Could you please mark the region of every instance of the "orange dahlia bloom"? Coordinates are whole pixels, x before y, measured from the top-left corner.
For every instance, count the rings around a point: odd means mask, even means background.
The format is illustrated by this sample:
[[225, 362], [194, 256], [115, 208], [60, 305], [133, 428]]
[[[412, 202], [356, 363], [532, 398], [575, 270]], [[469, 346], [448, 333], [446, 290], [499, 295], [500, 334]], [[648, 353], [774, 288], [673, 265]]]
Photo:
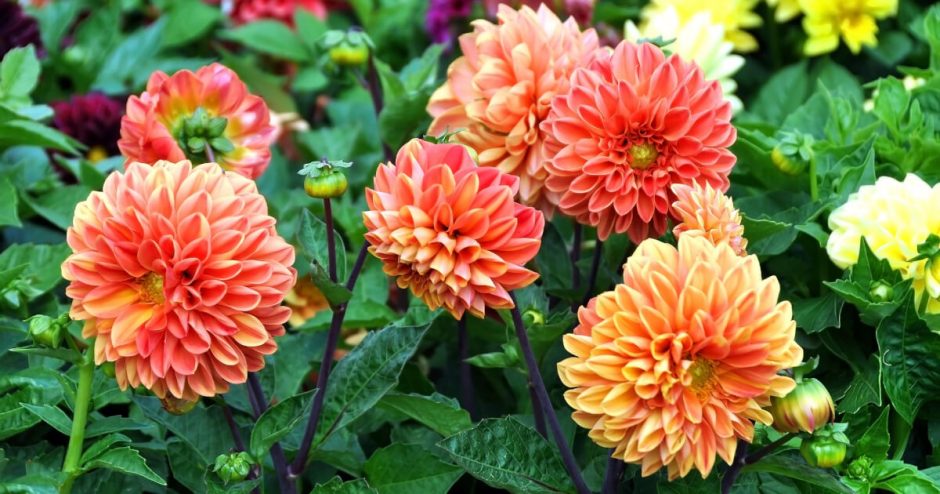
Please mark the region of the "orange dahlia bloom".
[[[160, 160], [179, 161], [188, 159], [198, 163], [214, 161], [223, 167], [253, 179], [261, 175], [267, 167], [271, 157], [270, 146], [275, 138], [276, 128], [271, 124], [269, 111], [263, 99], [249, 93], [245, 85], [232, 70], [217, 62], [196, 71], [182, 70], [170, 76], [160, 71], [153, 72], [142, 95], [128, 98], [126, 113], [121, 122], [121, 138], [118, 145], [128, 165], [133, 162], [152, 163]], [[199, 137], [209, 146], [214, 145], [211, 157], [208, 152], [192, 148], [192, 137]], [[203, 113], [209, 118], [217, 120], [224, 125], [211, 125], [198, 119]]]
[[731, 464], [738, 440], [752, 441], [755, 420], [770, 425], [772, 417], [766, 409], [772, 396], [783, 396], [795, 386], [793, 380], [777, 373], [801, 363], [802, 349], [794, 340], [795, 324], [789, 302], [778, 302], [779, 285], [775, 277], [763, 279], [756, 256], [739, 257], [727, 243], [716, 245], [701, 237], [681, 236], [677, 247], [651, 239], [642, 242], [624, 266], [624, 282], [611, 291], [602, 293], [579, 310], [579, 326], [564, 338], [564, 346], [573, 356], [558, 363], [559, 378], [571, 389], [564, 394], [577, 424], [589, 430], [589, 437], [602, 447], [614, 449], [613, 456], [641, 466], [644, 477], [665, 466], [670, 478], [686, 475], [693, 467], [706, 477], [714, 466], [716, 454]]
[[380, 165], [374, 180], [374, 189], [365, 189], [369, 210], [364, 213], [370, 252], [382, 261], [387, 274], [396, 278], [399, 288], [409, 288], [433, 309], [443, 307], [459, 319], [466, 311], [483, 318], [486, 307], [501, 309], [514, 307], [508, 291], [530, 285], [539, 275], [523, 267], [538, 253], [545, 220], [541, 212], [513, 201], [519, 186], [519, 179], [493, 168], [477, 167], [464, 146], [457, 144], [435, 144], [414, 138], [399, 150], [395, 164]]
[[659, 48], [651, 44], [637, 45], [624, 40], [612, 51], [600, 50], [588, 67], [577, 70], [572, 76], [570, 88], [554, 98], [551, 111], [541, 127], [547, 137], [544, 144], [546, 187], [561, 212], [584, 224], [597, 227], [599, 237], [604, 240], [612, 233], [627, 232], [634, 243], [664, 234], [670, 207], [675, 198], [669, 187], [676, 183], [705, 182], [722, 191], [728, 188], [728, 176], [736, 158], [727, 148], [735, 141], [736, 133], [731, 123], [731, 106], [723, 97], [719, 82], [705, 80], [699, 67], [674, 56], [666, 57]]
[[703, 187], [696, 181], [692, 186], [681, 184], [673, 185], [672, 190], [677, 199], [672, 205], [672, 214], [680, 220], [673, 230], [675, 238], [682, 236], [693, 236], [704, 237], [715, 243], [727, 242], [738, 255], [746, 255], [747, 240], [743, 237], [744, 230], [738, 210], [734, 208], [732, 199], [707, 184]]
[[498, 25], [485, 20], [475, 20], [473, 32], [462, 35], [459, 40], [463, 55], [450, 65], [447, 81], [431, 97], [427, 110], [434, 118], [430, 128], [432, 134], [461, 130], [453, 139], [474, 148], [478, 152], [480, 165], [496, 167], [521, 179], [519, 194], [523, 203], [550, 211], [550, 203], [544, 200], [542, 189], [546, 175], [542, 165], [541, 143], [544, 138], [538, 124], [548, 115], [553, 95], [567, 89], [569, 77], [574, 69], [583, 64], [598, 47], [597, 34], [592, 30], [581, 32], [575, 20], [570, 18], [563, 23], [546, 5], [540, 6], [537, 12], [526, 6], [517, 11], [505, 5], [499, 5]]
[[330, 308], [329, 303], [321, 291], [307, 277], [299, 278], [296, 284], [288, 293], [285, 297], [285, 303], [292, 311], [289, 322], [292, 327], [298, 327], [304, 324], [308, 320], [312, 318], [319, 312]]
[[67, 242], [74, 252], [62, 263], [62, 276], [71, 282], [65, 292], [72, 299], [71, 318], [84, 321], [83, 337], [94, 338], [95, 363], [114, 362], [117, 381], [122, 389], [142, 385], [161, 398], [170, 396], [186, 400], [227, 392], [230, 384], [245, 382], [248, 372], [262, 369], [265, 357], [276, 350], [275, 336], [282, 335], [291, 310], [279, 304], [295, 282], [294, 251], [275, 231], [275, 219], [268, 215], [266, 202], [253, 182], [239, 175], [224, 172], [216, 163], [193, 167], [188, 161], [176, 163], [161, 161], [154, 164], [130, 163], [125, 173], [112, 173], [101, 190], [76, 206], [73, 226], [68, 229]]

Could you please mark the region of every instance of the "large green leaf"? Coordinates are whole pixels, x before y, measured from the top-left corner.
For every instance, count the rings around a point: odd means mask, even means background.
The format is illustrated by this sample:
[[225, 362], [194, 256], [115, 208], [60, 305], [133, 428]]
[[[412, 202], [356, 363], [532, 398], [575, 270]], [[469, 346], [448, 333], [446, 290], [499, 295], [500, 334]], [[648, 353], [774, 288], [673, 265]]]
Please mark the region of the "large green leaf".
[[856, 442], [854, 454], [857, 456], [867, 456], [874, 460], [882, 460], [887, 458], [890, 445], [889, 426], [889, 421], [890, 407], [885, 407], [875, 422], [869, 426], [859, 440]]
[[175, 0], [167, 16], [167, 22], [162, 40], [162, 47], [165, 48], [185, 45], [204, 36], [217, 23], [222, 19], [222, 10], [199, 0]]
[[421, 445], [396, 443], [376, 451], [365, 464], [365, 475], [370, 485], [381, 494], [445, 494], [464, 472], [461, 468], [442, 461]]
[[15, 188], [11, 182], [5, 177], [0, 177], [0, 226], [22, 226], [18, 214], [18, 196]]
[[334, 477], [327, 482], [322, 484], [317, 484], [314, 488], [311, 494], [377, 494], [377, 491], [368, 484], [365, 479], [357, 479], [344, 482], [340, 477]]
[[0, 100], [9, 100], [26, 99], [35, 87], [38, 82], [41, 68], [33, 46], [29, 45], [25, 47], [15, 48], [6, 53], [0, 65]]
[[167, 428], [178, 437], [189, 444], [194, 452], [198, 453], [201, 461], [207, 464], [213, 461], [217, 455], [231, 450], [234, 446], [230, 433], [227, 428], [218, 426], [225, 423], [225, 419], [220, 408], [216, 406], [206, 407], [198, 406], [191, 411], [183, 415], [171, 415], [163, 409], [158, 399], [151, 397], [135, 397], [134, 400], [144, 412], [146, 416]]
[[907, 302], [878, 325], [876, 336], [883, 364], [882, 375], [884, 388], [894, 408], [908, 424], [912, 424], [921, 406], [929, 400], [936, 399], [940, 390], [940, 361], [937, 357], [940, 353], [940, 335], [931, 332], [917, 314], [914, 307], [913, 297], [909, 297]]
[[166, 19], [161, 19], [129, 35], [109, 54], [101, 68], [98, 72], [93, 87], [110, 93], [118, 93], [128, 89], [128, 85], [142, 66], [147, 66], [159, 52], [166, 23]]
[[87, 199], [91, 190], [83, 185], [72, 185], [70, 186], [60, 187], [51, 192], [35, 198], [26, 194], [22, 195], [23, 200], [38, 214], [63, 230], [71, 226], [75, 209], [78, 203]]
[[32, 300], [49, 291], [62, 281], [61, 274], [61, 264], [71, 251], [66, 244], [51, 245], [17, 244], [5, 249], [0, 255], [0, 272], [2, 272], [25, 265], [26, 267], [14, 282], [16, 288], [26, 295], [28, 299]]
[[455, 400], [436, 393], [429, 396], [414, 394], [390, 393], [381, 400], [380, 405], [387, 408], [400, 412], [421, 423], [443, 436], [449, 436], [472, 427], [472, 423], [468, 412], [460, 408], [459, 404]]
[[572, 290], [572, 267], [565, 241], [554, 224], [547, 221], [543, 234], [541, 247], [535, 258], [535, 262], [538, 267], [540, 276], [546, 290], [555, 294]]
[[77, 148], [81, 146], [78, 142], [64, 134], [50, 127], [31, 120], [20, 119], [7, 121], [0, 123], [0, 147], [19, 145], [37, 146], [59, 150], [74, 154], [78, 154]]
[[262, 458], [273, 445], [289, 433], [309, 414], [313, 396], [316, 391], [311, 391], [292, 396], [267, 409], [258, 419], [251, 433], [250, 440], [250, 453], [256, 458]]
[[258, 20], [221, 33], [223, 38], [239, 42], [252, 49], [284, 59], [303, 62], [309, 60], [311, 56], [301, 39], [284, 23], [273, 20]]
[[766, 472], [795, 479], [812, 485], [821, 489], [825, 492], [853, 494], [853, 490], [841, 482], [838, 477], [830, 471], [810, 466], [799, 455], [790, 453], [784, 453], [766, 457], [757, 462], [744, 467], [743, 472]]
[[315, 443], [322, 442], [331, 432], [344, 426], [375, 406], [384, 395], [396, 385], [403, 367], [415, 352], [429, 326], [425, 325], [420, 327], [404, 326], [390, 326], [378, 331], [372, 332], [346, 356], [340, 361], [331, 375], [330, 384], [325, 397], [323, 413], [318, 426]]
[[139, 476], [158, 484], [165, 486], [166, 482], [149, 467], [144, 459], [136, 449], [127, 446], [109, 450], [93, 459], [83, 466], [83, 471], [87, 472], [96, 468], [103, 468], [118, 471], [125, 474]]
[[493, 487], [504, 489], [517, 493], [571, 492], [573, 487], [556, 449], [543, 437], [514, 418], [509, 417], [500, 419], [484, 419], [476, 428], [448, 437], [438, 444], [450, 454], [454, 461], [472, 475]]
[[838, 406], [840, 413], [854, 413], [870, 403], [880, 407], [882, 403], [881, 384], [881, 361], [877, 356], [871, 355], [866, 365], [853, 369], [855, 373]]
[[[300, 218], [300, 223], [297, 229], [297, 235], [299, 243], [306, 258], [326, 270], [329, 265], [327, 231], [326, 224], [321, 219], [314, 215], [308, 210], [304, 210]], [[337, 271], [337, 280], [341, 285], [346, 278], [346, 254], [345, 245], [341, 235], [334, 231]]]
[[46, 404], [36, 405], [23, 402], [22, 406], [46, 423], [61, 433], [67, 436], [71, 435], [72, 421], [59, 407]]
[[131, 439], [122, 434], [110, 434], [100, 439], [83, 451], [79, 465], [83, 465], [91, 461], [111, 449], [114, 445], [124, 443], [130, 443]]
[[8, 438], [32, 427], [40, 421], [40, 417], [21, 405], [22, 403], [38, 405], [44, 404], [52, 406], [58, 404], [62, 398], [62, 389], [56, 372], [50, 369], [39, 367], [34, 367], [0, 377], [0, 440]]

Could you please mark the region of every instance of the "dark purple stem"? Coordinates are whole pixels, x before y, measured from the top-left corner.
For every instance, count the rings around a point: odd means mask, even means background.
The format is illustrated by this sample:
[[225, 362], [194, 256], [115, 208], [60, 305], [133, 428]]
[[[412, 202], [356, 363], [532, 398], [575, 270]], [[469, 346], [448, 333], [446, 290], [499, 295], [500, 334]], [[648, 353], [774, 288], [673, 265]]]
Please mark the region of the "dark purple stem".
[[537, 392], [534, 385], [530, 379], [527, 385], [529, 391], [535, 430], [543, 437], [548, 438], [548, 436], [546, 428], [544, 415], [540, 406]]
[[[302, 441], [295, 460], [288, 468], [288, 475], [292, 478], [299, 476], [304, 470], [321, 415], [336, 348], [348, 305], [344, 303], [334, 308], [330, 327], [318, 375], [316, 391], [311, 411]], [[361, 248], [349, 278], [346, 284], [346, 288], [351, 291], [355, 286], [365, 260], [369, 245], [366, 241]]]
[[[223, 396], [219, 395], [218, 401], [230, 430], [232, 436], [236, 451], [241, 452], [247, 451], [244, 442], [241, 432], [230, 408], [225, 401]], [[258, 478], [260, 469], [255, 463], [252, 467], [247, 478], [252, 479]], [[260, 489], [256, 488], [252, 490], [252, 494], [258, 494]]]
[[560, 453], [566, 470], [571, 478], [579, 494], [587, 494], [591, 492], [584, 481], [578, 465], [569, 446], [553, 409], [533, 351], [514, 294], [509, 292], [514, 305], [511, 311], [518, 339], [525, 359], [530, 381], [535, 390], [535, 401], [534, 406], [540, 407], [543, 413], [548, 420], [548, 424]]
[[[370, 93], [376, 118], [378, 120], [381, 114], [384, 104], [381, 84], [375, 64], [375, 59], [373, 54], [369, 58], [367, 79], [365, 83], [366, 88]], [[380, 139], [382, 143], [383, 150], [386, 161], [393, 162], [395, 157], [394, 153], [384, 139]]]
[[469, 357], [469, 338], [466, 319], [465, 317], [458, 320], [458, 347], [460, 363], [460, 384], [461, 388], [460, 393], [463, 408], [469, 412], [471, 418], [475, 420], [478, 416], [475, 398], [471, 367], [467, 360]]
[[596, 242], [593, 258], [586, 291], [581, 303], [582, 306], [586, 305], [592, 296], [597, 277], [598, 272], [603, 251], [603, 243], [599, 238]]
[[[297, 491], [295, 483], [288, 477], [288, 467], [285, 455], [283, 449], [279, 443], [275, 443], [271, 448], [270, 452], [277, 475], [281, 494], [296, 494]], [[267, 408], [267, 401], [260, 383], [256, 374], [249, 372], [248, 377], [248, 384], [249, 398], [254, 411], [256, 421]]]
[[615, 450], [611, 449], [609, 452], [610, 455], [607, 462], [605, 477], [602, 489], [602, 494], [616, 494], [620, 478], [623, 473], [625, 464], [623, 460], [613, 456]]
[[328, 265], [328, 270], [330, 279], [333, 283], [337, 283], [337, 263], [335, 243], [335, 234], [334, 230], [332, 208], [330, 198], [323, 198], [325, 223], [327, 231]]

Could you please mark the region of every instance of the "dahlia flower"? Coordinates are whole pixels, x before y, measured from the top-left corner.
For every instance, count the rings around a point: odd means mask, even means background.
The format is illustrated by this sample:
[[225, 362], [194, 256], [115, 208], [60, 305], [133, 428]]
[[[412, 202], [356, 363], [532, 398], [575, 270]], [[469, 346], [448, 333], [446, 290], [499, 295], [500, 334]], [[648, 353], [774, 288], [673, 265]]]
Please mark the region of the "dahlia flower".
[[736, 159], [727, 148], [735, 141], [736, 133], [730, 122], [731, 106], [723, 97], [718, 83], [705, 81], [701, 69], [673, 55], [668, 58], [655, 45], [621, 42], [613, 52], [600, 51], [590, 65], [574, 72], [569, 89], [555, 97], [549, 114], [541, 126], [546, 138], [543, 149], [547, 196], [560, 211], [584, 224], [597, 227], [599, 237], [604, 240], [612, 233], [627, 232], [634, 243], [664, 234], [674, 194], [669, 188], [675, 183], [703, 182], [723, 192], [729, 186], [728, 175]]
[[298, 9], [306, 10], [320, 19], [326, 19], [328, 12], [326, 4], [323, 0], [233, 0], [231, 10], [228, 14], [235, 24], [244, 24], [263, 19], [271, 19], [280, 21], [292, 27], [295, 25], [294, 16]]
[[396, 278], [399, 288], [409, 288], [432, 309], [443, 307], [460, 320], [465, 311], [482, 318], [486, 308], [502, 309], [514, 307], [508, 291], [531, 284], [539, 276], [523, 266], [537, 254], [544, 225], [543, 215], [535, 209], [518, 204], [513, 199], [519, 188], [519, 179], [493, 168], [477, 167], [466, 149], [460, 144], [434, 144], [414, 138], [399, 150], [395, 164], [380, 165], [374, 180], [374, 189], [365, 189], [369, 209], [363, 215], [370, 252], [382, 261], [387, 274]]
[[54, 111], [53, 123], [56, 128], [77, 140], [89, 148], [87, 157], [90, 161], [95, 162], [118, 153], [117, 141], [120, 137], [121, 120], [123, 113], [122, 103], [115, 99], [100, 93], [90, 93], [84, 95], [74, 96], [67, 101], [56, 102], [51, 105]]
[[113, 362], [118, 385], [123, 389], [142, 385], [161, 398], [169, 396], [186, 400], [227, 392], [229, 385], [245, 382], [248, 372], [258, 371], [265, 365], [264, 356], [276, 351], [274, 337], [282, 334], [291, 309], [279, 305], [295, 281], [294, 250], [275, 230], [275, 219], [268, 215], [266, 202], [253, 182], [237, 174], [225, 173], [216, 163], [194, 168], [188, 161], [176, 163], [161, 161], [154, 164], [131, 163], [124, 173], [112, 173], [102, 189], [77, 205], [72, 227], [67, 230], [67, 241], [73, 252], [62, 264], [62, 276], [71, 282], [65, 292], [72, 299], [71, 318], [84, 321], [83, 338], [94, 338], [95, 363]]
[[300, 278], [296, 284], [288, 293], [285, 297], [284, 302], [292, 311], [289, 322], [292, 327], [298, 327], [304, 324], [308, 320], [312, 318], [319, 312], [330, 308], [329, 304], [322, 292], [307, 278]]
[[823, 0], [799, 0], [800, 6], [804, 13], [803, 26], [808, 38], [804, 47], [804, 53], [809, 56], [821, 55], [838, 49], [840, 36], [852, 52], [856, 54], [860, 52], [863, 45], [871, 47], [877, 46], [877, 36], [878, 28], [876, 20], [883, 19], [896, 15], [898, 7], [898, 0], [843, 0], [839, 1]]
[[725, 40], [732, 43], [737, 52], [750, 52], [756, 50], [758, 46], [755, 38], [744, 30], [760, 26], [762, 22], [761, 16], [752, 11], [760, 0], [652, 0], [641, 12], [641, 30], [645, 29], [645, 24], [660, 16], [665, 10], [674, 9], [680, 20], [680, 25], [684, 25], [697, 15], [707, 13], [712, 21], [723, 26]]
[[732, 54], [733, 44], [725, 40], [725, 26], [712, 22], [709, 12], [702, 12], [694, 15], [683, 22], [675, 8], [670, 6], [650, 16], [644, 24], [642, 29], [636, 26], [632, 21], [628, 21], [625, 27], [625, 39], [636, 43], [643, 39], [654, 39], [658, 37], [664, 40], [674, 40], [664, 47], [684, 60], [696, 63], [702, 69], [705, 80], [715, 80], [719, 82], [726, 99], [730, 102], [734, 111], [740, 111], [743, 107], [741, 100], [734, 95], [737, 85], [733, 77], [744, 64], [744, 58], [738, 55]]
[[473, 5], [473, 0], [430, 0], [425, 20], [425, 27], [433, 43], [450, 45], [453, 37], [452, 28], [451, 24], [455, 21], [462, 20], [468, 17], [471, 13]]
[[27, 14], [17, 1], [0, 1], [0, 61], [11, 50], [18, 47], [23, 47], [31, 44], [37, 49], [37, 54], [41, 56], [43, 52], [43, 45], [40, 34], [38, 21]]
[[672, 190], [677, 199], [672, 205], [672, 214], [678, 218], [679, 222], [673, 229], [673, 233], [676, 238], [683, 236], [703, 237], [715, 244], [725, 242], [729, 244], [737, 255], [746, 255], [747, 239], [743, 237], [744, 231], [738, 210], [734, 208], [732, 199], [707, 184], [703, 187], [696, 183], [691, 186], [683, 184], [673, 185]]
[[774, 17], [776, 22], [781, 23], [786, 22], [794, 18], [800, 14], [800, 0], [766, 0], [767, 5], [774, 9]]
[[559, 378], [569, 388], [564, 397], [574, 411], [572, 418], [578, 425], [589, 430], [589, 437], [601, 447], [614, 449], [612, 456], [639, 465], [645, 477], [666, 466], [670, 479], [686, 475], [693, 467], [706, 477], [713, 468], [716, 454], [730, 465], [739, 439], [753, 441], [754, 421], [771, 424], [771, 414], [763, 408], [769, 405], [771, 396], [783, 396], [795, 387], [793, 380], [777, 373], [801, 363], [802, 349], [794, 340], [796, 325], [789, 302], [778, 302], [779, 285], [775, 277], [763, 279], [756, 256], [739, 257], [726, 243], [716, 245], [703, 238], [679, 237], [677, 247], [651, 239], [640, 244], [624, 266], [624, 282], [591, 300], [587, 307], [579, 308], [579, 325], [562, 342], [573, 356], [558, 363]]
[[934, 213], [940, 205], [940, 185], [932, 187], [915, 174], [908, 174], [902, 182], [890, 177], [881, 177], [872, 185], [863, 186], [849, 197], [848, 201], [830, 214], [828, 221], [829, 227], [832, 231], [827, 242], [827, 251], [830, 258], [840, 268], [845, 269], [857, 263], [860, 244], [863, 238], [876, 257], [887, 261], [893, 270], [898, 271], [904, 279], [912, 279], [918, 305], [927, 294], [927, 312], [940, 314], [940, 273], [933, 272], [940, 263], [930, 259], [910, 260], [918, 255], [918, 246], [926, 241], [931, 234], [940, 235], [940, 218]]
[[271, 123], [268, 108], [261, 98], [249, 93], [245, 85], [232, 70], [217, 62], [196, 71], [183, 70], [169, 76], [159, 71], [153, 73], [143, 94], [128, 98], [126, 113], [121, 122], [121, 138], [118, 145], [128, 164], [134, 162], [153, 163], [159, 160], [205, 162], [214, 161], [224, 168], [251, 178], [259, 177], [269, 164], [271, 155], [269, 147], [274, 140], [276, 129]]
[[501, 4], [497, 24], [484, 20], [473, 21], [474, 31], [458, 38], [463, 54], [449, 67], [447, 80], [432, 96], [428, 104], [428, 111], [434, 118], [430, 128], [431, 135], [463, 129], [453, 137], [456, 141], [469, 146], [478, 153], [480, 166], [495, 167], [520, 178], [519, 193], [523, 203], [546, 209], [548, 205], [542, 193], [545, 174], [541, 149], [544, 133], [540, 131], [539, 124], [549, 112], [552, 98], [556, 93], [566, 90], [571, 72], [586, 61], [598, 47], [597, 35], [592, 29], [582, 33], [573, 18], [563, 22], [543, 4], [537, 12], [525, 6], [517, 11]]

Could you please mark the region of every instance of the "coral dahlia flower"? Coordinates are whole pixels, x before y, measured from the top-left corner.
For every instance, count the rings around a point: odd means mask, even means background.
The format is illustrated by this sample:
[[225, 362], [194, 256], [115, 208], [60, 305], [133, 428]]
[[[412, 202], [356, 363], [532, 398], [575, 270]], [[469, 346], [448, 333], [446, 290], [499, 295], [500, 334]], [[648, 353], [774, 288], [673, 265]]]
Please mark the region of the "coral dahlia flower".
[[229, 15], [235, 24], [244, 24], [263, 19], [275, 19], [293, 27], [295, 23], [294, 16], [298, 9], [305, 10], [320, 19], [326, 19], [328, 12], [327, 4], [322, 0], [235, 0], [232, 5], [232, 9]]
[[523, 266], [538, 253], [545, 220], [541, 212], [513, 201], [519, 186], [519, 179], [493, 168], [476, 166], [465, 147], [458, 144], [435, 144], [414, 138], [399, 150], [395, 164], [381, 165], [377, 171], [373, 189], [365, 189], [369, 210], [364, 213], [370, 252], [382, 261], [387, 274], [396, 278], [399, 288], [409, 288], [432, 309], [443, 307], [458, 319], [467, 311], [482, 318], [486, 308], [502, 309], [514, 307], [508, 291], [531, 284], [539, 276]]
[[276, 129], [272, 124], [269, 111], [263, 99], [249, 93], [245, 85], [232, 70], [217, 62], [193, 72], [184, 69], [170, 76], [159, 71], [153, 73], [143, 94], [128, 98], [126, 113], [121, 122], [121, 138], [118, 145], [128, 164], [133, 162], [152, 163], [160, 160], [179, 161], [188, 159], [195, 163], [216, 162], [224, 168], [253, 179], [261, 175], [267, 167], [271, 157], [270, 146], [275, 139]]
[[700, 69], [674, 55], [667, 58], [659, 48], [649, 43], [638, 45], [624, 41], [613, 52], [599, 51], [594, 61], [572, 74], [570, 88], [555, 97], [550, 112], [541, 127], [546, 137], [544, 148], [547, 197], [565, 214], [584, 224], [597, 227], [599, 237], [604, 240], [612, 233], [627, 232], [634, 243], [662, 235], [666, 229], [670, 206], [676, 198], [670, 188], [673, 184], [703, 182], [723, 192], [729, 186], [728, 176], [736, 158], [728, 149], [737, 136], [731, 121], [731, 104], [724, 100], [719, 82], [705, 80]]
[[597, 34], [593, 30], [581, 31], [573, 18], [563, 22], [546, 6], [540, 6], [537, 12], [526, 6], [517, 11], [500, 4], [497, 25], [485, 20], [473, 21], [474, 31], [458, 38], [463, 55], [450, 65], [447, 81], [431, 96], [427, 110], [434, 118], [430, 128], [432, 134], [461, 130], [454, 138], [458, 142], [468, 145], [478, 153], [480, 165], [496, 167], [520, 178], [519, 194], [523, 203], [548, 210], [549, 204], [543, 199], [542, 188], [545, 177], [541, 147], [544, 136], [538, 125], [548, 114], [553, 96], [567, 88], [570, 75], [575, 68], [585, 63], [598, 46]]
[[680, 220], [673, 230], [674, 237], [689, 236], [703, 237], [714, 243], [727, 242], [738, 255], [746, 255], [747, 239], [743, 237], [744, 231], [738, 210], [734, 208], [732, 199], [707, 184], [703, 187], [696, 183], [691, 186], [683, 184], [676, 184], [671, 188], [677, 199], [672, 206], [672, 213]]
[[802, 349], [794, 340], [796, 326], [789, 302], [778, 302], [779, 285], [775, 277], [763, 279], [756, 256], [739, 257], [727, 244], [714, 245], [706, 239], [685, 236], [678, 238], [678, 248], [650, 238], [639, 245], [624, 267], [624, 282], [611, 291], [600, 294], [579, 310], [579, 326], [564, 338], [564, 346], [573, 356], [558, 363], [559, 378], [570, 388], [564, 396], [574, 411], [572, 420], [589, 431], [589, 437], [602, 447], [614, 449], [613, 456], [639, 465], [645, 477], [666, 466], [670, 479], [686, 475], [693, 467], [706, 477], [714, 466], [716, 454], [731, 464], [739, 440], [752, 441], [755, 420], [770, 425], [773, 416], [766, 410], [772, 396], [783, 396], [794, 388], [794, 381], [777, 373], [801, 363]]
[[188, 161], [176, 163], [161, 161], [154, 164], [131, 163], [125, 172], [110, 174], [101, 192], [94, 192], [76, 207], [73, 226], [68, 229], [67, 240], [73, 252], [62, 265], [62, 276], [71, 282], [65, 292], [73, 300], [70, 317], [84, 321], [83, 337], [94, 338], [95, 363], [114, 362], [117, 381], [122, 389], [142, 385], [161, 398], [169, 396], [186, 400], [227, 392], [229, 384], [244, 383], [248, 372], [261, 370], [265, 357], [276, 350], [275, 336], [282, 335], [291, 310], [279, 304], [295, 282], [294, 251], [275, 231], [275, 219], [267, 214], [267, 204], [253, 182], [239, 175], [225, 172], [216, 163], [194, 168]]

